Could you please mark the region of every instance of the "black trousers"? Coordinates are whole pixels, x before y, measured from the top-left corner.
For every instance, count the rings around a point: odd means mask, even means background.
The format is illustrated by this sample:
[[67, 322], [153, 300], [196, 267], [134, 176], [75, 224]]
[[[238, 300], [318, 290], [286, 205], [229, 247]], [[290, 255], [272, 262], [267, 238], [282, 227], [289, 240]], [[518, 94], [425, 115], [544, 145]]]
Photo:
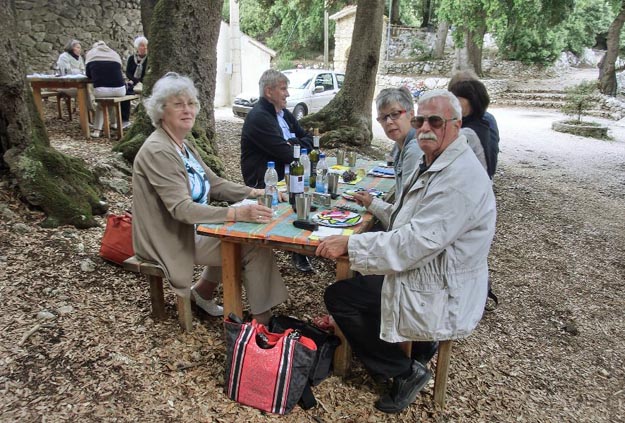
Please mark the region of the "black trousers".
[[[129, 101], [123, 101], [120, 106], [122, 118], [122, 121], [125, 122], [129, 121], [131, 109], [131, 101], [127, 100]], [[134, 90], [132, 85], [128, 85], [126, 86], [127, 88], [126, 95], [129, 95], [134, 94]]]
[[374, 379], [381, 380], [392, 378], [405, 373], [411, 368], [412, 362], [400, 348], [398, 343], [389, 343], [379, 338], [381, 319], [381, 291], [384, 277], [377, 275], [358, 275], [352, 278], [336, 282], [327, 288], [324, 295], [326, 307], [347, 339], [355, 354], [362, 362]]

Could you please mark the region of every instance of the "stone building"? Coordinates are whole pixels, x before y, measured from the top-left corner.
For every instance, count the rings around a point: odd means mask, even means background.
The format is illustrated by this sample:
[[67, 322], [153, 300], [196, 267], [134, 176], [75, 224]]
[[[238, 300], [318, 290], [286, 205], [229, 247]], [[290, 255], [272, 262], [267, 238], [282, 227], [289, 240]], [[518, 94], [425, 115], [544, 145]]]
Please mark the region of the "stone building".
[[133, 41], [136, 36], [143, 34], [140, 12], [140, 0], [16, 0], [16, 7], [19, 43], [23, 51], [23, 57], [27, 73], [49, 71], [70, 39], [80, 40], [84, 51], [88, 50], [95, 41], [102, 40], [119, 53], [124, 61], [134, 50]]

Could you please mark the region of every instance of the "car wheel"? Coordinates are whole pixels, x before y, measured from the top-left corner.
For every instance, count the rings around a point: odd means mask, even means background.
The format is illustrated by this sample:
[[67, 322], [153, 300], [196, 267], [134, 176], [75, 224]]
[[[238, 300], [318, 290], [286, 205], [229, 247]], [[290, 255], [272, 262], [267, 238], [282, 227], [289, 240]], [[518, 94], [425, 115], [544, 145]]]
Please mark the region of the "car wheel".
[[295, 107], [293, 110], [293, 114], [296, 119], [299, 120], [305, 116], [306, 114], [306, 110], [304, 106], [299, 104], [295, 106]]

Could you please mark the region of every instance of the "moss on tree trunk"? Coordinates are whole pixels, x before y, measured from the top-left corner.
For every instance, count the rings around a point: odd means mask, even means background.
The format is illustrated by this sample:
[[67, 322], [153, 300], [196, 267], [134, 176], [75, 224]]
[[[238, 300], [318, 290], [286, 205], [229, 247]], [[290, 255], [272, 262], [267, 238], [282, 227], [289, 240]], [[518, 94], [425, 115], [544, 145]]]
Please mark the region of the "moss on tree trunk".
[[14, 3], [8, 7], [0, 8], [0, 20], [6, 24], [0, 30], [0, 37], [3, 41], [0, 45], [0, 126], [0, 154], [2, 158], [0, 162], [0, 169], [7, 169], [17, 183], [20, 193], [27, 202], [42, 209], [47, 217], [42, 225], [50, 227], [67, 224], [83, 228], [98, 225], [92, 215], [106, 212], [106, 204], [100, 201], [99, 187], [95, 176], [80, 159], [67, 156], [51, 147], [44, 125], [35, 107], [30, 89], [24, 75], [23, 61], [19, 59], [20, 51], [16, 37]]
[[[143, 22], [144, 27], [149, 27], [150, 39], [150, 49], [147, 74], [145, 78], [143, 96], [149, 96], [154, 83], [166, 73], [172, 71], [189, 76], [194, 82], [198, 90], [201, 106], [192, 133], [186, 138], [196, 144], [204, 162], [217, 174], [223, 176], [225, 167], [218, 155], [214, 125], [214, 109], [213, 105], [216, 79], [216, 48], [219, 32], [223, 0], [212, 0], [205, 2], [198, 2], [194, 0], [160, 0], [153, 9], [150, 22]], [[143, 143], [155, 129], [141, 106], [135, 114], [133, 126], [126, 132], [124, 137], [114, 150], [121, 152], [128, 161], [132, 162]]]
[[344, 145], [359, 147], [370, 146], [372, 137], [371, 124], [371, 105], [375, 88], [382, 34], [384, 3], [376, 0], [359, 0], [352, 39], [357, 41], [352, 43], [348, 59], [345, 79], [343, 87], [330, 103], [317, 113], [304, 118], [299, 122], [303, 128], [319, 128], [322, 134], [321, 145], [325, 148], [332, 148]]

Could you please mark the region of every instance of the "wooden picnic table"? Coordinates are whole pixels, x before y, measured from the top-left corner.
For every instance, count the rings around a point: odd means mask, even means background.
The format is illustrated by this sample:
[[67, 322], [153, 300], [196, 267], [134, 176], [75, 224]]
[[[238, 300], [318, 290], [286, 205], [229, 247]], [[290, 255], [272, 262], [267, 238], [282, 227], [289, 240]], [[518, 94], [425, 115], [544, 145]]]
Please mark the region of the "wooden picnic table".
[[[221, 224], [202, 224], [197, 227], [197, 234], [215, 237], [221, 239], [223, 298], [224, 296], [224, 318], [232, 312], [241, 317], [243, 312], [241, 274], [241, 244], [253, 244], [264, 247], [310, 255], [314, 255], [320, 240], [309, 239], [310, 231], [295, 228], [292, 223], [296, 219], [296, 215], [287, 201], [278, 205], [275, 217], [268, 224], [260, 224], [244, 222], [229, 222]], [[339, 183], [339, 194], [346, 190], [355, 189], [359, 187], [375, 189], [387, 193], [387, 197], [394, 192], [394, 178], [381, 178], [367, 175], [354, 185]], [[357, 225], [346, 229], [352, 229], [355, 234], [368, 231], [373, 225], [375, 220], [374, 216], [356, 203], [345, 199], [340, 196], [331, 202], [333, 207], [347, 205], [356, 208], [363, 217], [362, 221]], [[334, 359], [334, 370], [337, 375], [345, 375], [350, 365], [351, 351], [340, 330], [336, 327], [336, 333], [342, 340], [341, 346], [337, 348]], [[342, 256], [336, 260], [336, 280], [346, 279], [352, 276], [348, 256]], [[376, 166], [378, 162], [359, 160], [355, 169], [364, 168], [366, 172]], [[326, 207], [319, 206], [317, 212], [323, 211]], [[328, 166], [335, 162], [332, 157]]]
[[88, 111], [88, 100], [87, 85], [90, 81], [85, 75], [68, 75], [64, 76], [42, 75], [28, 75], [27, 79], [31, 85], [35, 104], [43, 122], [44, 119], [43, 106], [41, 91], [45, 89], [50, 90], [77, 88], [77, 98], [79, 113], [79, 119], [83, 135], [87, 138], [90, 138]]

